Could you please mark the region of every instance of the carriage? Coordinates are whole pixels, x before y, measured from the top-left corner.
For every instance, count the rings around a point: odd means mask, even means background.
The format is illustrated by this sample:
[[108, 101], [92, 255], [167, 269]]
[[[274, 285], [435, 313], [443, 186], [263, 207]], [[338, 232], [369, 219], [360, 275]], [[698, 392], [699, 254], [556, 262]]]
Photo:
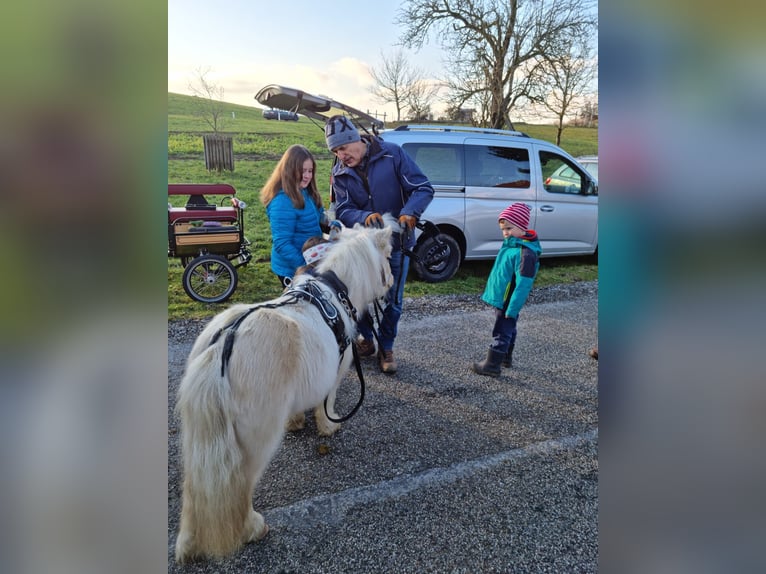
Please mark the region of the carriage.
[[[226, 184], [168, 184], [168, 196], [188, 196], [184, 207], [175, 207], [168, 203], [168, 256], [179, 258], [184, 268], [182, 280], [184, 290], [190, 298], [203, 303], [216, 303], [225, 301], [232, 295], [238, 284], [237, 268], [247, 264], [253, 258], [249, 248], [250, 242], [244, 235], [243, 211], [247, 205], [236, 197], [236, 192], [233, 186]], [[218, 202], [208, 202], [208, 196], [215, 196]]]

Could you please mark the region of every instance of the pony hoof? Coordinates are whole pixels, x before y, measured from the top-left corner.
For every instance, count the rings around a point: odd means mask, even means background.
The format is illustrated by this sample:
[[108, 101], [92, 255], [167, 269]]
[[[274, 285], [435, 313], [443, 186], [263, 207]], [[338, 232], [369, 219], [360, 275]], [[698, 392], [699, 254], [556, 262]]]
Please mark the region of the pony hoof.
[[324, 425], [318, 425], [317, 431], [320, 436], [328, 437], [331, 436], [340, 429], [341, 425], [340, 423], [331, 423]]
[[268, 533], [270, 529], [268, 525], [269, 524], [264, 523], [263, 528], [259, 534], [255, 536], [254, 541], [258, 541], [264, 538]]
[[289, 418], [286, 425], [286, 432], [293, 432], [301, 430], [305, 428], [305, 414], [301, 412], [300, 414], [294, 415]]
[[243, 540], [246, 542], [255, 542], [265, 537], [269, 531], [269, 527], [262, 516], [262, 515], [254, 511], [251, 511], [250, 519], [249, 536]]

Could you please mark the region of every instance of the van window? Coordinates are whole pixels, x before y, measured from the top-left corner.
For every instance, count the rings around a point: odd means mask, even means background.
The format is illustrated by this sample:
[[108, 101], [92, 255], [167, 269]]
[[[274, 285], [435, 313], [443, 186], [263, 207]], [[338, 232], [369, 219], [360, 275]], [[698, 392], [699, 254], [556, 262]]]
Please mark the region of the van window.
[[463, 186], [463, 161], [462, 146], [445, 144], [416, 143], [406, 143], [402, 147], [421, 169], [428, 178], [432, 185], [448, 185]]
[[544, 187], [547, 192], [556, 193], [579, 194], [582, 192], [586, 183], [582, 173], [570, 162], [565, 158], [554, 153], [544, 151], [540, 151], [540, 158]]
[[530, 188], [530, 166], [528, 149], [522, 148], [492, 146], [471, 145], [466, 147], [466, 185], [471, 186], [517, 188]]

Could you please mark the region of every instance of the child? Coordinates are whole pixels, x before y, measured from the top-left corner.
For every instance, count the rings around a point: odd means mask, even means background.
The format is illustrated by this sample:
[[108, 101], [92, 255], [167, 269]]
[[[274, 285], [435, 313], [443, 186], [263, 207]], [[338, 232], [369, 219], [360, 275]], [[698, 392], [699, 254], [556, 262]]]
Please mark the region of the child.
[[301, 249], [304, 260], [306, 264], [296, 269], [296, 275], [301, 272], [305, 272], [309, 268], [315, 268], [319, 262], [326, 254], [327, 250], [332, 247], [332, 242], [337, 241], [343, 225], [337, 220], [334, 220], [328, 223], [329, 231], [329, 238], [325, 239], [323, 235], [313, 236], [307, 239], [303, 244]]
[[512, 367], [512, 354], [517, 333], [516, 325], [519, 313], [530, 292], [539, 267], [539, 257], [542, 251], [535, 231], [527, 229], [530, 216], [530, 207], [523, 203], [515, 203], [500, 212], [499, 224], [504, 240], [489, 276], [482, 300], [495, 308], [495, 321], [492, 334], [493, 338], [486, 360], [473, 363], [473, 370], [478, 374], [496, 377], [501, 373], [501, 366]]
[[324, 256], [331, 245], [330, 241], [321, 236], [313, 236], [305, 241], [302, 247], [302, 252], [306, 265], [299, 267], [296, 273], [305, 271], [309, 267], [314, 268]]
[[297, 268], [303, 265], [304, 261], [301, 250], [302, 245], [308, 238], [322, 234], [321, 224], [325, 216], [321, 198], [316, 183], [316, 162], [314, 156], [305, 146], [296, 144], [289, 147], [285, 152], [262, 189], [260, 195], [261, 202], [265, 206], [271, 229], [272, 244], [270, 268], [283, 286], [288, 286]]

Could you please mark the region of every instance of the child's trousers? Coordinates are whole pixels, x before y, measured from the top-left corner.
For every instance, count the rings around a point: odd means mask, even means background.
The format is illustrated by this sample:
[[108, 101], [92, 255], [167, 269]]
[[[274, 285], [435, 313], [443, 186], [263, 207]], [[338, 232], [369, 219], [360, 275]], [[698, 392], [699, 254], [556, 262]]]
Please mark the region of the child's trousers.
[[513, 318], [505, 317], [503, 310], [495, 308], [495, 321], [492, 334], [493, 339], [490, 348], [499, 352], [506, 353], [510, 347], [515, 344], [517, 332], [517, 318]]

